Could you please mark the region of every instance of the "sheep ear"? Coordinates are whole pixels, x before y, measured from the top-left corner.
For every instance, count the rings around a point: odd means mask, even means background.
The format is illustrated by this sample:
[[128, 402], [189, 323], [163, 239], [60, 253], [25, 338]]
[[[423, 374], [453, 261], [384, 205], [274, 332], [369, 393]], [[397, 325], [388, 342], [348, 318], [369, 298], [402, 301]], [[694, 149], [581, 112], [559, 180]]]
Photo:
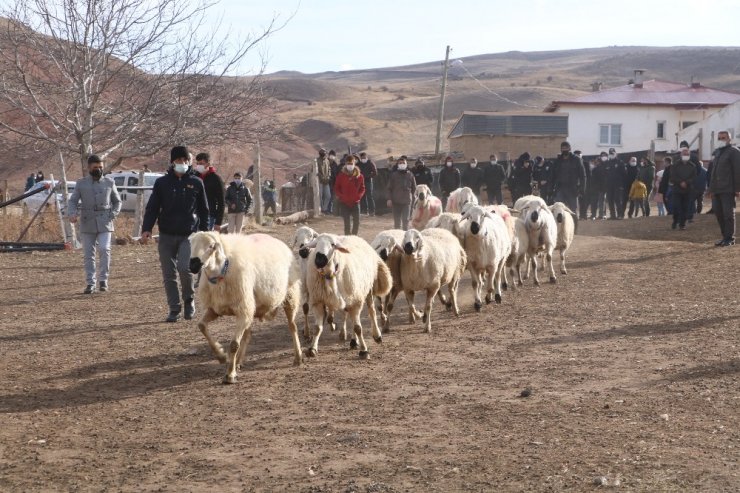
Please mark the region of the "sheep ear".
[[306, 248], [315, 248], [317, 244], [317, 238], [314, 238], [313, 240], [303, 246]]
[[493, 216], [491, 212], [486, 212], [485, 217], [489, 217], [487, 218], [493, 219]]
[[336, 245], [335, 248], [337, 250], [344, 253], [350, 253], [350, 250], [345, 247], [344, 247], [341, 245]]
[[519, 210], [514, 208], [510, 208], [509, 210], [510, 214], [515, 215], [519, 214], [522, 212]]

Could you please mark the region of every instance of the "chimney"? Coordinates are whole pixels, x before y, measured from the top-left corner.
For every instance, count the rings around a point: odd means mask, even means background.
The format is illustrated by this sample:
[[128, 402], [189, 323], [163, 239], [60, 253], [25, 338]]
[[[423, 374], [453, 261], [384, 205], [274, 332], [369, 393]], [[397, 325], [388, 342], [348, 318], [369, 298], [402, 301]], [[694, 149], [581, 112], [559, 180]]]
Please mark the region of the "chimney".
[[690, 87], [693, 88], [700, 88], [701, 86], [700, 82], [699, 82], [695, 80], [695, 76], [692, 75], [691, 78], [691, 82]]
[[638, 88], [639, 89], [643, 88], [644, 74], [645, 70], [641, 69], [635, 69], [634, 71], [633, 86], [634, 88]]
[[602, 82], [594, 82], [590, 85], [592, 85], [592, 92], [597, 92], [601, 91], [602, 87]]

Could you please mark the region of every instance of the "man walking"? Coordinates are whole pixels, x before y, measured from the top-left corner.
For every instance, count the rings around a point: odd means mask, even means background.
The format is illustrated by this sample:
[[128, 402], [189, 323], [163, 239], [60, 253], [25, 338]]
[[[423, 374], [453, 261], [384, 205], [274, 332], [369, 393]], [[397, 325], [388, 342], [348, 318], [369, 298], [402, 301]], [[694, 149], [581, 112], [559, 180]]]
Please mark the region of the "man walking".
[[225, 207], [225, 193], [223, 180], [216, 172], [216, 168], [210, 164], [210, 155], [204, 151], [196, 155], [196, 161], [195, 170], [203, 182], [208, 203], [209, 211], [208, 230], [216, 230], [220, 231], [220, 227], [223, 222]]
[[439, 178], [439, 183], [441, 194], [441, 199], [444, 207], [445, 207], [450, 194], [455, 190], [461, 186], [461, 175], [459, 170], [453, 166], [453, 158], [449, 155], [445, 161], [445, 167], [440, 171]]
[[433, 184], [433, 175], [431, 170], [427, 167], [422, 159], [418, 158], [412, 171], [414, 177], [417, 185], [425, 184], [425, 185], [429, 186], [431, 191]]
[[171, 165], [166, 174], [155, 181], [146, 209], [142, 226], [142, 240], [146, 243], [151, 239], [153, 226], [157, 223], [159, 227], [159, 237], [158, 250], [169, 311], [166, 321], [172, 323], [179, 321], [182, 306], [177, 280], [178, 272], [184, 306], [184, 316], [186, 320], [192, 319], [195, 313], [194, 292], [192, 275], [189, 269], [190, 253], [189, 235], [197, 231], [208, 231], [209, 213], [205, 190], [202, 180], [195, 175], [190, 166], [188, 149], [184, 145], [171, 148], [170, 157]]
[[365, 152], [361, 152], [359, 156], [359, 168], [364, 180], [365, 194], [362, 196], [361, 205], [362, 212], [370, 216], [375, 215], [374, 186], [374, 180], [377, 175], [377, 168], [373, 161], [369, 158]]
[[400, 229], [407, 230], [411, 211], [411, 207], [413, 194], [417, 185], [413, 174], [407, 168], [407, 163], [405, 159], [399, 158], [390, 175], [388, 180], [387, 195], [387, 206], [392, 209], [394, 221], [394, 229]]
[[626, 175], [626, 170], [623, 162], [617, 158], [617, 154], [614, 148], [610, 148], [607, 161], [603, 164], [605, 170], [607, 187], [606, 192], [606, 199], [608, 203], [610, 214], [609, 220], [623, 219], [623, 186]]
[[680, 159], [675, 162], [671, 168], [669, 180], [673, 188], [673, 216], [672, 229], [676, 229], [676, 225], [682, 230], [686, 229], [686, 222], [688, 218], [690, 205], [690, 201], [693, 196], [693, 185], [696, 175], [696, 166], [691, 160], [690, 151], [688, 147], [681, 147], [681, 152]]
[[468, 187], [473, 191], [480, 204], [480, 189], [484, 182], [484, 171], [478, 165], [477, 158], [472, 158], [467, 169], [462, 173], [461, 182], [463, 187]]
[[326, 155], [326, 150], [322, 148], [319, 151], [319, 155], [316, 160], [320, 194], [320, 206], [322, 214], [331, 214], [331, 190], [330, 186], [331, 182], [331, 170], [330, 163]]
[[[88, 160], [88, 175], [77, 182], [68, 204], [68, 215], [71, 223], [79, 223], [79, 229], [83, 245], [83, 254], [86, 279], [86, 287], [83, 294], [91, 294], [95, 291], [96, 279], [99, 283], [100, 292], [107, 292], [110, 266], [111, 238], [114, 230], [113, 222], [120, 212], [122, 204], [115, 184], [112, 178], [103, 176], [103, 163], [101, 158], [96, 155], [89, 155]], [[96, 276], [96, 246], [100, 252], [100, 265], [99, 276]]]
[[252, 196], [248, 187], [243, 183], [241, 172], [236, 172], [232, 181], [226, 191], [225, 199], [228, 211], [228, 216], [229, 220], [228, 231], [231, 234], [237, 234], [241, 232], [244, 218], [247, 213], [252, 202]]
[[709, 186], [709, 191], [712, 201], [712, 207], [719, 223], [722, 234], [722, 238], [715, 243], [716, 246], [730, 246], [735, 244], [735, 215], [736, 199], [740, 197], [740, 150], [736, 147], [731, 145], [732, 136], [728, 130], [718, 132], [717, 151], [713, 162]]
[[337, 176], [334, 187], [334, 191], [337, 198], [337, 204], [339, 215], [344, 219], [344, 234], [348, 235], [352, 234], [357, 235], [359, 230], [360, 210], [360, 203], [362, 198], [366, 193], [366, 188], [364, 182], [364, 176], [356, 166], [354, 156], [351, 155], [346, 158], [344, 166], [342, 167]]

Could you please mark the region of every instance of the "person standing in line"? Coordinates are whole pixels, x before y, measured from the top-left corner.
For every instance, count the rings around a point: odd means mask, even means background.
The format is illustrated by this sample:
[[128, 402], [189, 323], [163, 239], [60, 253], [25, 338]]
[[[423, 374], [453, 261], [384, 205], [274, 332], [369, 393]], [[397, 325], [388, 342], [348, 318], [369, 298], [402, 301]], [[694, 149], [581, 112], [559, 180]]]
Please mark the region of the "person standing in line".
[[539, 195], [545, 202], [549, 202], [549, 190], [551, 186], [551, 167], [550, 163], [546, 162], [542, 156], [536, 156], [532, 173], [533, 193]]
[[740, 150], [731, 144], [732, 136], [728, 130], [723, 130], [717, 133], [717, 152], [712, 163], [712, 171], [709, 186], [709, 193], [712, 200], [712, 206], [720, 227], [722, 238], [715, 243], [716, 246], [724, 247], [735, 245], [735, 215], [736, 199], [740, 198]]
[[499, 205], [503, 204], [503, 196], [501, 188], [506, 179], [506, 172], [501, 163], [499, 163], [495, 154], [491, 154], [489, 163], [484, 170], [484, 179], [486, 184], [488, 205]]
[[359, 230], [360, 214], [360, 204], [361, 200], [366, 193], [363, 174], [356, 165], [354, 156], [350, 155], [345, 159], [345, 163], [337, 176], [334, 187], [334, 191], [337, 198], [337, 204], [339, 215], [344, 219], [344, 234], [348, 235], [352, 234], [357, 235]]
[[202, 152], [196, 155], [195, 160], [196, 160], [195, 169], [199, 178], [203, 181], [209, 208], [209, 212], [208, 229], [219, 231], [222, 223], [225, 211], [225, 192], [223, 179], [217, 173], [215, 167], [210, 164], [210, 153]]
[[250, 190], [242, 181], [242, 176], [240, 172], [235, 172], [233, 181], [229, 185], [226, 191], [225, 200], [228, 212], [229, 223], [228, 228], [228, 232], [232, 234], [237, 234], [241, 232], [243, 225], [244, 218], [247, 213], [252, 202], [252, 196]]
[[624, 163], [618, 157], [614, 148], [609, 148], [608, 159], [604, 164], [606, 175], [606, 181], [607, 185], [606, 196], [610, 213], [609, 219], [614, 220], [619, 219], [623, 219], [623, 188], [626, 175], [626, 171]]
[[394, 221], [394, 229], [400, 229], [407, 230], [411, 211], [411, 206], [413, 199], [413, 195], [417, 184], [413, 174], [407, 168], [407, 163], [405, 159], [399, 158], [396, 165], [392, 169], [388, 180], [387, 193], [387, 206], [392, 209]]
[[370, 216], [375, 216], [374, 185], [374, 180], [377, 176], [377, 168], [373, 161], [369, 158], [365, 152], [361, 152], [359, 156], [359, 167], [364, 179], [365, 189], [365, 193], [362, 198], [361, 205], [362, 212]]
[[434, 181], [432, 171], [427, 167], [422, 159], [418, 158], [415, 163], [414, 167], [411, 171], [415, 179], [417, 185], [425, 184], [425, 185], [429, 186], [430, 190], [432, 189]]
[[514, 163], [509, 178], [509, 187], [512, 197], [512, 206], [521, 197], [527, 195], [532, 194], [532, 168], [530, 159], [531, 157], [528, 152], [524, 152]]
[[331, 214], [331, 171], [330, 162], [327, 157], [325, 149], [321, 148], [319, 151], [319, 155], [316, 160], [317, 164], [317, 170], [320, 193], [320, 208], [322, 214]]
[[264, 214], [267, 215], [270, 208], [274, 217], [277, 213], [277, 192], [276, 187], [273, 181], [269, 180], [265, 180], [262, 189], [262, 196], [264, 204]]
[[639, 171], [637, 159], [634, 155], [628, 159], [628, 165], [626, 166], [622, 190], [623, 195], [622, 198], [622, 209], [618, 211], [619, 217], [624, 218], [627, 210], [627, 207], [630, 201], [629, 194], [632, 185], [637, 178]]
[[[158, 250], [169, 311], [166, 322], [173, 323], [179, 320], [183, 303], [185, 320], [192, 319], [195, 313], [193, 278], [189, 268], [190, 252], [189, 236], [196, 231], [208, 231], [209, 210], [203, 181], [191, 170], [188, 147], [175, 145], [170, 152], [170, 166], [166, 174], [155, 181], [146, 209], [142, 225], [142, 242], [147, 243], [151, 239], [153, 226], [157, 223], [159, 227], [159, 235]], [[182, 303], [178, 289], [178, 273], [182, 297]]]
[[655, 164], [649, 159], [646, 157], [641, 159], [640, 167], [637, 178], [639, 180], [645, 185], [646, 189], [647, 195], [644, 201], [644, 216], [650, 216], [651, 209], [650, 208], [650, 199], [652, 192], [655, 179]]
[[462, 187], [468, 187], [473, 191], [480, 204], [480, 189], [484, 182], [484, 171], [478, 165], [477, 158], [472, 158], [467, 169], [462, 173], [461, 180]]
[[446, 208], [446, 204], [450, 194], [461, 186], [461, 175], [459, 170], [453, 166], [453, 158], [449, 155], [445, 160], [445, 165], [439, 175], [439, 183], [443, 208]]
[[672, 229], [676, 229], [676, 225], [681, 230], [685, 230], [690, 208], [690, 201], [693, 196], [692, 191], [694, 182], [696, 175], [696, 166], [691, 160], [690, 151], [688, 147], [681, 147], [680, 159], [672, 165], [670, 173], [670, 182], [673, 187], [673, 216]]
[[[111, 256], [111, 240], [114, 229], [113, 222], [120, 212], [122, 203], [115, 184], [112, 178], [103, 176], [103, 160], [98, 156], [93, 154], [88, 157], [88, 175], [77, 182], [67, 207], [70, 223], [74, 224], [79, 222], [79, 230], [82, 241], [86, 286], [83, 294], [92, 294], [96, 287], [96, 280], [99, 281], [99, 291], [104, 292], [109, 290], [108, 284]], [[96, 277], [96, 248], [100, 251], [99, 274]]]
[[586, 176], [581, 159], [572, 153], [570, 144], [565, 140], [560, 146], [561, 152], [553, 165], [552, 178], [554, 197], [554, 201], [563, 203], [576, 215], [579, 210], [578, 206], [579, 196], [583, 201], [586, 185]]

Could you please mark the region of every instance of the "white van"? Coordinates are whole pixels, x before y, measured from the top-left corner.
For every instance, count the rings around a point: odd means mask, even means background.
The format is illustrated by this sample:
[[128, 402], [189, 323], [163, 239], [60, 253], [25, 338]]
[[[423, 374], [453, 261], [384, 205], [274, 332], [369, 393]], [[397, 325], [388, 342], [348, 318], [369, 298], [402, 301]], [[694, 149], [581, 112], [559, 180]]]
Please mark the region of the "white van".
[[164, 176], [164, 173], [152, 172], [144, 172], [144, 184], [139, 184], [139, 177], [140, 173], [136, 171], [117, 171], [106, 175], [114, 180], [122, 201], [122, 211], [127, 211], [134, 212], [136, 209], [136, 200], [138, 191], [143, 189], [144, 195], [144, 206], [145, 206], [152, 192], [152, 187], [154, 183], [159, 177]]
[[[24, 199], [23, 200], [30, 213], [35, 213], [42, 205], [46, 199], [52, 192], [52, 188], [58, 185], [60, 181], [54, 180], [53, 184], [51, 180], [44, 180], [37, 183], [27, 191], [34, 191], [45, 187], [45, 191], [30, 196]], [[66, 204], [61, 191], [57, 189], [57, 199], [63, 213], [66, 209]], [[67, 181], [68, 196], [70, 196], [74, 190], [76, 182], [74, 181]], [[54, 197], [51, 197], [45, 204], [47, 208], [51, 208], [55, 203]]]

